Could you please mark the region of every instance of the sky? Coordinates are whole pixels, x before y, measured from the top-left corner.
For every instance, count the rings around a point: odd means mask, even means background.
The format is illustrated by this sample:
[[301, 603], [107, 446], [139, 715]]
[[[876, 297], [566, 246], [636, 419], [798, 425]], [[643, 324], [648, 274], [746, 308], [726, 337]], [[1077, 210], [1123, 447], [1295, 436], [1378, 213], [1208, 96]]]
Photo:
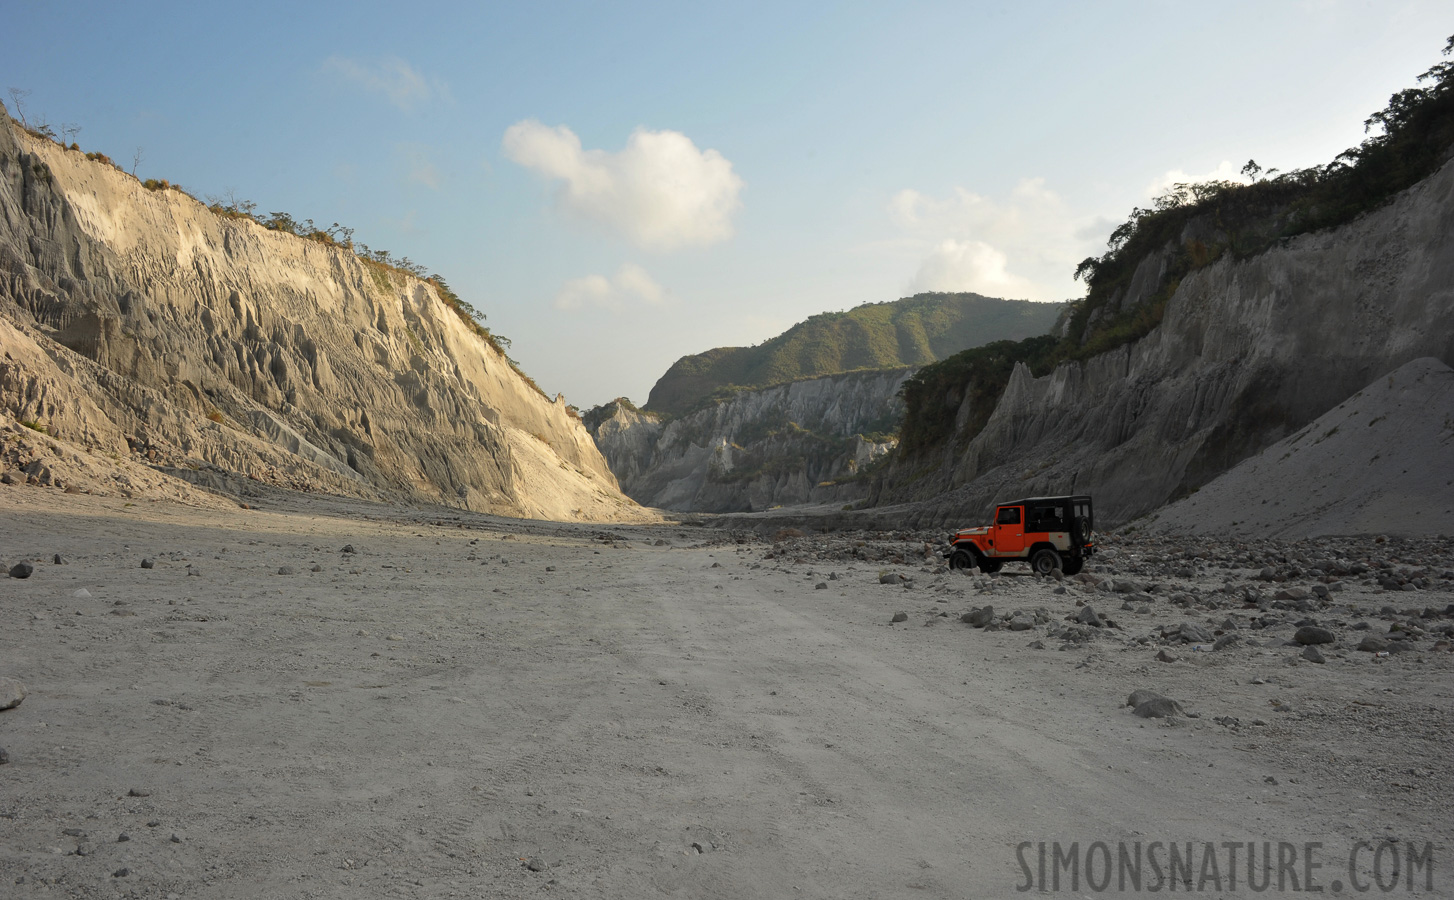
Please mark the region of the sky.
[[937, 290], [1056, 302], [1084, 294], [1072, 272], [1132, 210], [1175, 182], [1237, 176], [1246, 160], [1284, 170], [1324, 163], [1364, 138], [1363, 120], [1437, 61], [1454, 24], [1448, 0], [1266, 0], [1197, 4], [1159, 0], [1093, 2], [685, 3], [107, 3], [0, 0], [0, 97], [14, 115], [13, 87], [30, 122], [81, 128], [74, 140], [146, 178], [168, 179], [200, 197], [253, 201], [259, 210], [352, 227], [355, 240], [437, 271], [512, 344], [510, 355], [545, 389], [584, 409], [623, 395], [639, 402], [677, 357], [715, 347], [758, 344], [810, 315]]

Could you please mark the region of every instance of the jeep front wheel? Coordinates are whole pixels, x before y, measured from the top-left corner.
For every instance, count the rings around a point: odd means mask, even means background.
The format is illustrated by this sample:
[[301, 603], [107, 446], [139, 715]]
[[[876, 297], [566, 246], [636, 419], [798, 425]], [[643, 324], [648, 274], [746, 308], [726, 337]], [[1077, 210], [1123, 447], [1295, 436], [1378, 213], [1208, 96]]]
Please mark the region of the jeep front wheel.
[[964, 570], [972, 568], [975, 564], [973, 552], [962, 549], [957, 549], [949, 556], [948, 565], [951, 570]]
[[1062, 560], [1058, 552], [1053, 549], [1045, 548], [1034, 553], [1030, 560], [1031, 567], [1038, 575], [1048, 575], [1056, 569], [1062, 569]]

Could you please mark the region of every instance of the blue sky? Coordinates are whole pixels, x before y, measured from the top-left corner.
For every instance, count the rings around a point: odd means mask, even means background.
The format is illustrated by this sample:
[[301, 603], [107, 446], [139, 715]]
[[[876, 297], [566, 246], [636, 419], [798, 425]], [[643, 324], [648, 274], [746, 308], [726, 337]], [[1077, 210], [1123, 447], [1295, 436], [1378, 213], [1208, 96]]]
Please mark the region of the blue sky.
[[1363, 138], [1363, 120], [1437, 60], [1454, 23], [1447, 2], [1038, 2], [843, 4], [446, 3], [132, 4], [0, 0], [5, 28], [0, 87], [23, 89], [29, 118], [82, 126], [77, 141], [130, 167], [139, 147], [138, 177], [168, 178], [200, 197], [232, 195], [293, 216], [354, 227], [355, 239], [437, 270], [513, 344], [511, 353], [542, 386], [585, 408], [622, 394], [639, 401], [677, 357], [717, 346], [759, 343], [807, 316], [937, 288], [1050, 301], [1079, 295], [1070, 273], [1130, 211], [1171, 181], [1235, 173], [1247, 159], [1284, 169], [1322, 163]]

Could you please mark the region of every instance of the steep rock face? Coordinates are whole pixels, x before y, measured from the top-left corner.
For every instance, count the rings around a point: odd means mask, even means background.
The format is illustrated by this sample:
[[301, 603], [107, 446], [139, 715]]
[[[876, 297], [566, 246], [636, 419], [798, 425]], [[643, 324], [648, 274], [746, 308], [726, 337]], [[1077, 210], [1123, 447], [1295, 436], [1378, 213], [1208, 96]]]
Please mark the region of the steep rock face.
[[729, 400], [664, 424], [659, 417], [619, 406], [593, 430], [594, 437], [627, 494], [644, 505], [682, 511], [726, 512], [758, 510], [784, 504], [841, 503], [863, 497], [869, 485], [857, 476], [894, 445], [875, 434], [890, 429], [903, 412], [898, 389], [913, 370], [904, 369], [887, 372], [854, 373], [799, 381], [762, 390], [740, 392]]
[[135, 178], [0, 122], [0, 411], [46, 423], [54, 436], [109, 453], [135, 452], [158, 464], [204, 464], [289, 486], [535, 517], [607, 519], [638, 514], [622, 495], [590, 437], [560, 396], [551, 402], [468, 327], [426, 282], [360, 260], [346, 250], [267, 230], [249, 220], [220, 217], [177, 190], [148, 191]]
[[[932, 458], [900, 459], [875, 487], [875, 502], [925, 501], [911, 517], [924, 525], [946, 525], [980, 517], [997, 498], [1074, 491], [1096, 495], [1099, 522], [1110, 526], [1137, 517], [1200, 485], [1307, 424], [1377, 378], [1420, 356], [1454, 362], [1454, 163], [1387, 204], [1341, 228], [1301, 236], [1246, 261], [1222, 260], [1187, 277], [1172, 296], [1161, 324], [1143, 339], [1081, 363], [1066, 363], [1041, 379], [1018, 366], [982, 432], [950, 442]], [[959, 408], [958, 422], [970, 419], [968, 408]]]

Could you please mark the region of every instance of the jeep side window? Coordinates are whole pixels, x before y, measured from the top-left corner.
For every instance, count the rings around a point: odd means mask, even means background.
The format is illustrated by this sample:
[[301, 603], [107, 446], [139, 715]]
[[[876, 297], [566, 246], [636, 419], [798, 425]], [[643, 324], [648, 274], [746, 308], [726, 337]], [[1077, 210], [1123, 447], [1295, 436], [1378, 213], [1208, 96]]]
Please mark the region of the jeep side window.
[[1065, 531], [1064, 507], [1055, 506], [1043, 509], [1041, 527], [1036, 530], [1051, 531]]
[[997, 525], [1020, 524], [1020, 507], [1006, 507], [999, 509], [996, 521]]

